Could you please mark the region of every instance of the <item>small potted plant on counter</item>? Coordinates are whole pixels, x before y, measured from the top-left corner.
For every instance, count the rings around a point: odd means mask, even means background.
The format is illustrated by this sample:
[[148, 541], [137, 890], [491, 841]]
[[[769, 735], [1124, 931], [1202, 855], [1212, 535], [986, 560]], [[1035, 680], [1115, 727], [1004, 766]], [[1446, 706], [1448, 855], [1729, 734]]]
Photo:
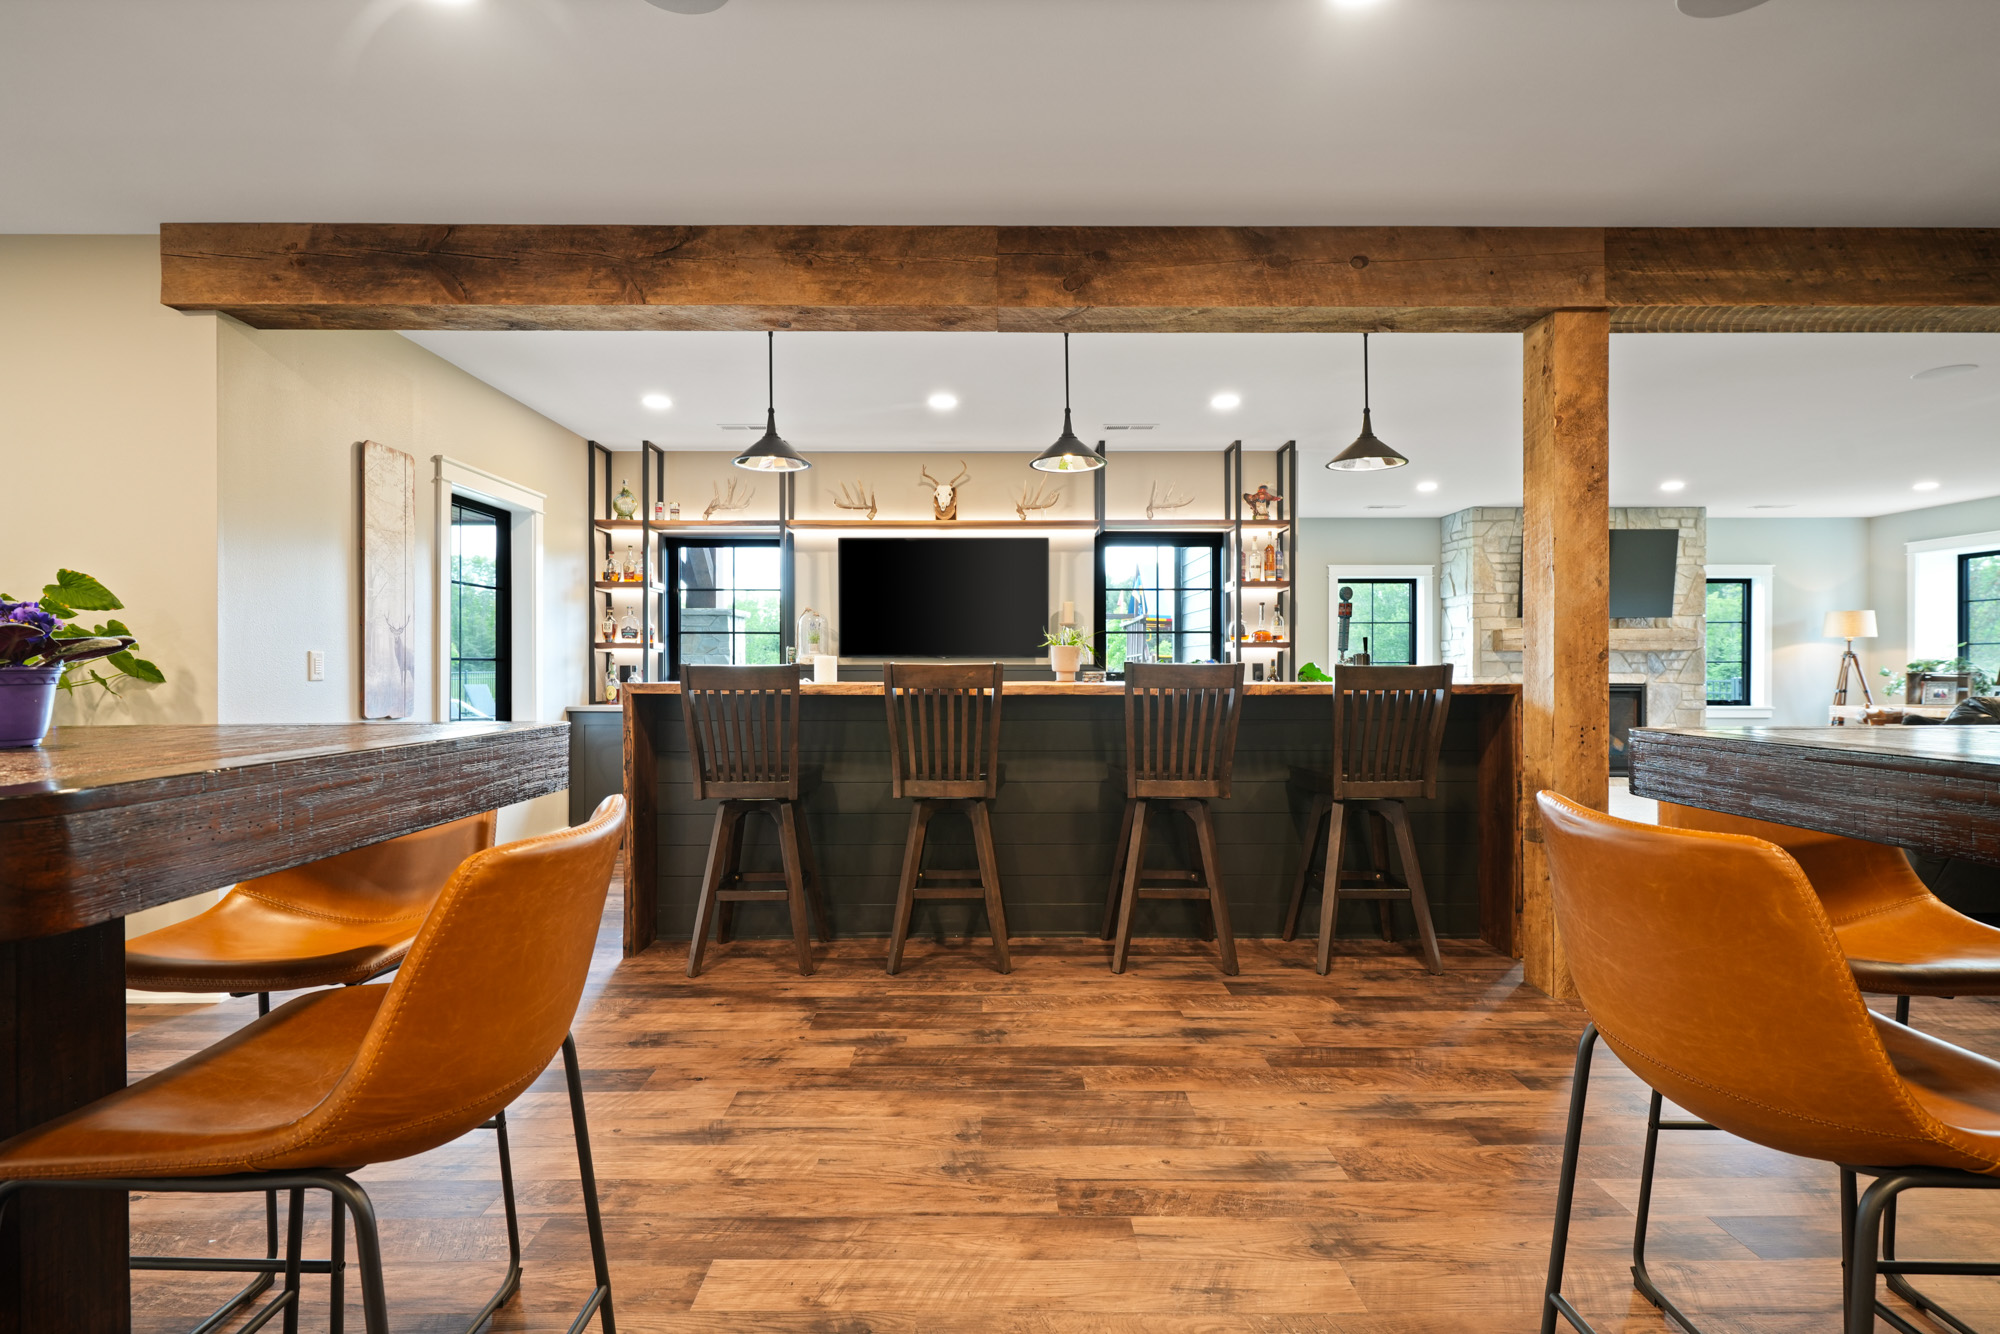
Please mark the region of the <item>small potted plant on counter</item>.
[[1045, 637], [1044, 646], [1049, 649], [1050, 664], [1058, 682], [1076, 682], [1081, 653], [1087, 641], [1081, 629], [1075, 626], [1064, 626]]
[[[0, 593], [0, 748], [37, 747], [49, 729], [56, 691], [98, 686], [115, 695], [115, 682], [127, 678], [159, 684], [165, 677], [153, 663], [132, 655], [137, 642], [123, 623], [115, 619], [90, 627], [74, 622], [80, 610], [107, 611], [123, 609], [123, 604], [98, 581], [85, 573], [59, 569], [57, 582], [46, 586], [39, 600], [20, 601]], [[117, 674], [108, 678], [94, 667], [88, 669], [88, 680], [71, 678], [71, 668], [106, 658]]]

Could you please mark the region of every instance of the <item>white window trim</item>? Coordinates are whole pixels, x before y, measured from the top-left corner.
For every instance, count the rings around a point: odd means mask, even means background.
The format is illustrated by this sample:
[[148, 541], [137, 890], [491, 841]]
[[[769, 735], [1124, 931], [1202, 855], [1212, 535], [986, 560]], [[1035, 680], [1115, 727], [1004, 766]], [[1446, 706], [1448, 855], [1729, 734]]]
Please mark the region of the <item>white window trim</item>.
[[2000, 530], [1906, 542], [1906, 602], [1908, 621], [1904, 660], [1956, 657], [1958, 641], [1958, 557], [1964, 554], [2000, 548]]
[[448, 719], [450, 696], [450, 594], [451, 504], [457, 494], [500, 508], [513, 516], [510, 534], [512, 713], [513, 721], [539, 721], [542, 717], [539, 663], [539, 631], [541, 627], [544, 507], [547, 496], [445, 455], [434, 455], [436, 523], [434, 544], [435, 670], [435, 719]]
[[1770, 719], [1774, 713], [1771, 691], [1772, 682], [1771, 605], [1774, 565], [1722, 564], [1705, 566], [1705, 579], [1747, 579], [1750, 583], [1750, 642], [1751, 704], [1742, 706], [1707, 705], [1706, 716], [1712, 721]]
[[[1416, 581], [1417, 665], [1435, 665], [1439, 663], [1437, 569], [1436, 565], [1376, 565], [1331, 564], [1327, 567], [1329, 579], [1328, 663], [1338, 663], [1337, 653], [1339, 588], [1343, 581], [1363, 581], [1375, 579], [1412, 579]], [[1356, 644], [1349, 651], [1359, 650]]]

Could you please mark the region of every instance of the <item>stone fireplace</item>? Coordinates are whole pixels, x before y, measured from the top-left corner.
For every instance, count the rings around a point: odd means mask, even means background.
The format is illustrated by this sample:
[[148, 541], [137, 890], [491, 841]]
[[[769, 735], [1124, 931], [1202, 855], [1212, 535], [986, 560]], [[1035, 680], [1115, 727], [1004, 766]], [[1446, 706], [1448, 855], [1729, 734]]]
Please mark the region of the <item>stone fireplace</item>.
[[[1461, 681], [1520, 681], [1522, 624], [1520, 615], [1522, 522], [1519, 508], [1477, 507], [1455, 512], [1442, 520], [1440, 653]], [[1635, 507], [1610, 510], [1610, 528], [1677, 528], [1679, 533], [1673, 617], [1623, 618], [1611, 622], [1609, 675], [1612, 683], [1644, 687], [1643, 717], [1652, 726], [1703, 726], [1705, 711], [1705, 607], [1706, 511], [1698, 507]]]

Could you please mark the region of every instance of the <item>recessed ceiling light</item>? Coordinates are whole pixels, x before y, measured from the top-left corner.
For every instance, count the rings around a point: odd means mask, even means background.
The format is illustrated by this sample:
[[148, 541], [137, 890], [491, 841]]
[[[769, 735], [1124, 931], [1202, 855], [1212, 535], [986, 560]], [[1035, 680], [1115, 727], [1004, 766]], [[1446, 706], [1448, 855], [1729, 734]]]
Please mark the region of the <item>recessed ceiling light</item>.
[[955, 394], [944, 391], [940, 391], [930, 395], [926, 401], [928, 406], [933, 410], [942, 412], [954, 410], [958, 405], [959, 401]]
[[1922, 480], [1913, 484], [1912, 489], [1916, 491], [1925, 492], [1938, 489], [1940, 485], [1939, 481], [1931, 480]]
[[1215, 394], [1210, 401], [1210, 406], [1214, 409], [1224, 411], [1232, 410], [1240, 406], [1242, 396], [1233, 392], [1225, 391]]
[[1959, 363], [1937, 366], [1914, 373], [1911, 378], [1917, 381], [1930, 381], [1950, 378], [1978, 371], [1979, 365], [1975, 363]]
[[655, 411], [663, 411], [672, 407], [672, 401], [668, 395], [660, 393], [649, 393], [641, 397], [642, 406]]
[[1668, 492], [1678, 492], [1685, 488], [1686, 483], [1681, 480], [1668, 480], [1662, 482], [1659, 487], [1660, 490]]
[[1435, 492], [1438, 488], [1439, 483], [1427, 480], [1417, 483], [1416, 490], [1423, 493]]

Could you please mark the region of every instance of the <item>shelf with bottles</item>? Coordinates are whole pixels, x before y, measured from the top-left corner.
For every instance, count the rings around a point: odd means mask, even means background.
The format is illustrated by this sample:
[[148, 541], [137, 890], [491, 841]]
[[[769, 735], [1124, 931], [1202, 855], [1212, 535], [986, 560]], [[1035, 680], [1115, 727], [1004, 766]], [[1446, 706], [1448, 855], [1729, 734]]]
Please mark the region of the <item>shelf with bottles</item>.
[[1268, 650], [1280, 652], [1291, 650], [1295, 646], [1289, 641], [1257, 641], [1248, 637], [1239, 641], [1237, 647], [1242, 650]]
[[1258, 591], [1281, 592], [1291, 587], [1290, 581], [1285, 579], [1264, 580], [1260, 579], [1246, 579], [1238, 582], [1235, 586], [1247, 591]]
[[657, 581], [606, 581], [601, 579], [593, 582], [593, 588], [598, 591], [607, 592], [632, 592], [665, 593], [665, 585]]
[[658, 640], [647, 641], [637, 640], [617, 640], [608, 642], [602, 641], [593, 643], [593, 650], [601, 652], [610, 652], [627, 651], [631, 652], [662, 651], [665, 643]]

